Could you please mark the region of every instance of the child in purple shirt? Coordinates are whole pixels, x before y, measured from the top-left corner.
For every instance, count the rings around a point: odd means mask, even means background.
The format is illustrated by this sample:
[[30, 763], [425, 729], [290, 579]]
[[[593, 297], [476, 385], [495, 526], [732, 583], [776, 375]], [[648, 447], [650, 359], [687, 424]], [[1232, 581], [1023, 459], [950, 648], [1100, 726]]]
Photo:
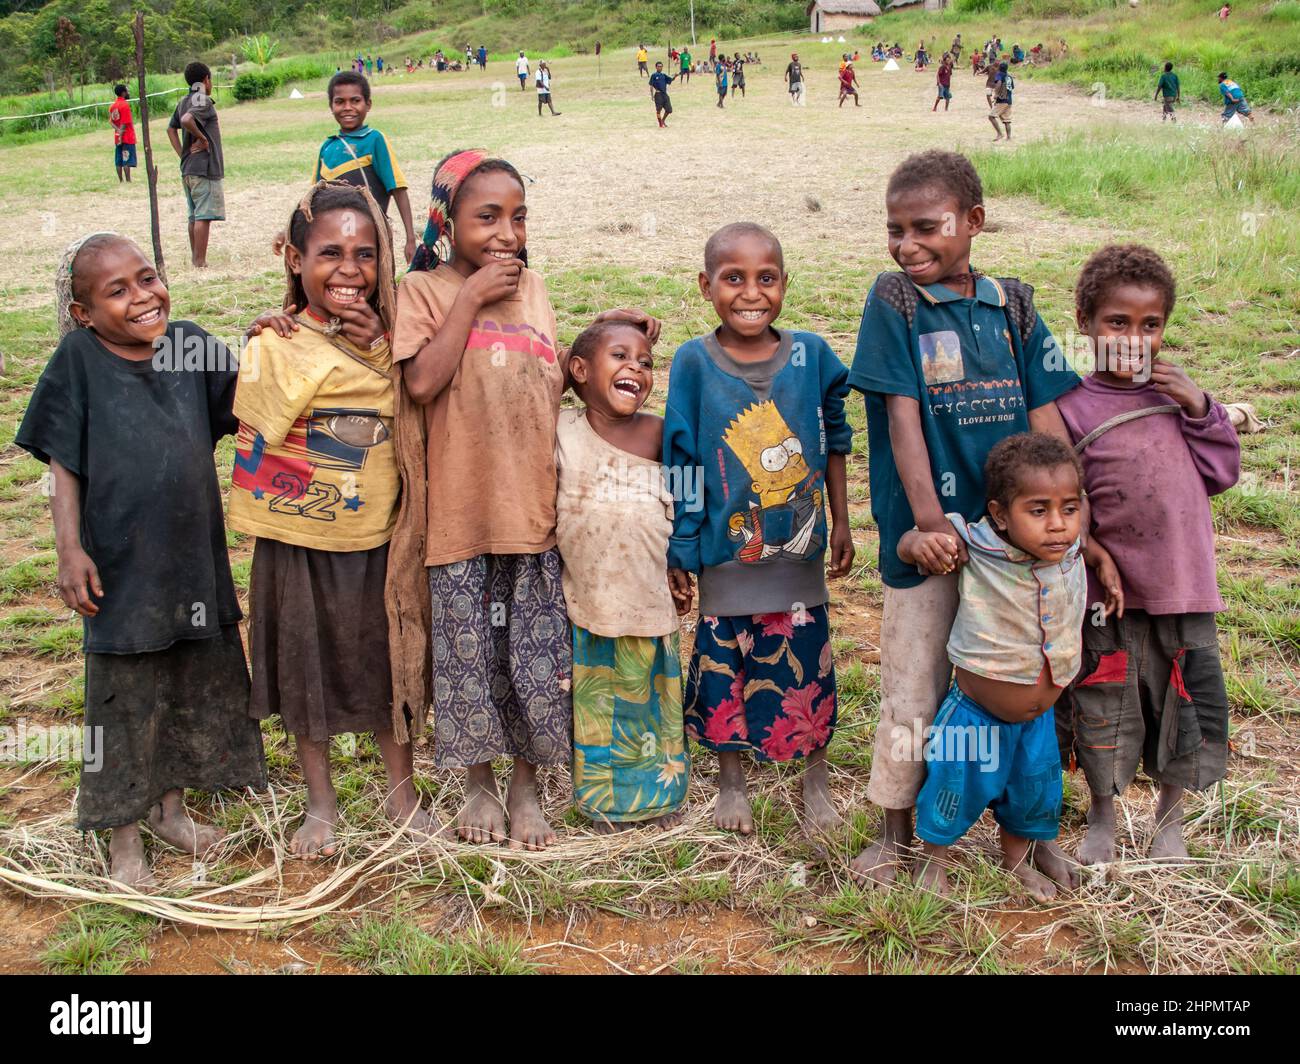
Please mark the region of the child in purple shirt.
[[1181, 827], [1184, 789], [1204, 790], [1226, 775], [1228, 707], [1213, 613], [1224, 608], [1217, 586], [1210, 498], [1234, 485], [1239, 476], [1240, 446], [1224, 407], [1196, 385], [1181, 367], [1159, 357], [1164, 328], [1175, 301], [1175, 281], [1165, 262], [1152, 250], [1138, 245], [1112, 245], [1099, 250], [1086, 262], [1076, 287], [1076, 323], [1093, 341], [1097, 371], [1056, 402], [1081, 458], [1095, 538], [1109, 550], [1123, 582], [1123, 607], [1107, 619], [1098, 604], [1103, 598], [1091, 573], [1080, 676], [1063, 697], [1058, 716], [1092, 792], [1087, 834], [1078, 856], [1083, 865], [1114, 860], [1115, 799], [1134, 778], [1139, 762], [1159, 786], [1155, 828], [1149, 852], [1153, 858], [1187, 858]]

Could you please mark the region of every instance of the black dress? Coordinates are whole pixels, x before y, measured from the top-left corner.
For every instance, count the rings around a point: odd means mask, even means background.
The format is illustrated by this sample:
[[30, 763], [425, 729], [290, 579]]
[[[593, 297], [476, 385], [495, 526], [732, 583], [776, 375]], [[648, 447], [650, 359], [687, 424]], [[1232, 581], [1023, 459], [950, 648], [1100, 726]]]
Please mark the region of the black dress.
[[237, 370], [226, 346], [190, 322], [173, 322], [152, 361], [132, 362], [113, 353], [88, 329], [78, 329], [64, 338], [40, 377], [15, 441], [42, 461], [56, 460], [79, 479], [82, 546], [96, 565], [104, 592], [97, 615], [83, 621], [86, 660], [85, 751], [76, 822], [83, 831], [110, 828], [141, 820], [168, 789], [265, 788], [266, 774], [260, 730], [248, 714], [249, 679], [237, 625], [241, 617], [228, 559], [220, 493], [212, 453], [217, 440], [238, 428], [231, 412]]

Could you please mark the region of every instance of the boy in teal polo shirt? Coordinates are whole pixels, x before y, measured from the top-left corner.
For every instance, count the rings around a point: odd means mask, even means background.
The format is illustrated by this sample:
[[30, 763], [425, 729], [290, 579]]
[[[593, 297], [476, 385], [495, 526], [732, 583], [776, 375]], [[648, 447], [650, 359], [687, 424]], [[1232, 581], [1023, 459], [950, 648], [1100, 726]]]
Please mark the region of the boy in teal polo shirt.
[[405, 232], [405, 261], [409, 263], [418, 245], [413, 223], [406, 180], [383, 133], [364, 124], [372, 105], [369, 81], [358, 72], [337, 72], [330, 80], [327, 92], [331, 110], [339, 126], [339, 132], [327, 138], [320, 147], [312, 181], [329, 180], [367, 186], [383, 212], [387, 213], [390, 198], [396, 201]]
[[1220, 72], [1218, 76], [1219, 89], [1225, 105], [1222, 115], [1222, 119], [1225, 123], [1238, 114], [1246, 118], [1253, 124], [1254, 120], [1252, 111], [1244, 96], [1244, 92], [1238, 84], [1228, 76], [1226, 72]]
[[[849, 384], [866, 395], [871, 508], [879, 529], [881, 574], [885, 589], [881, 655], [882, 703], [867, 797], [885, 810], [884, 834], [853, 862], [853, 873], [874, 884], [892, 884], [904, 852], [913, 840], [912, 813], [925, 773], [923, 736], [950, 685], [951, 666], [945, 647], [958, 606], [957, 569], [967, 560], [966, 546], [956, 543], [952, 572], [927, 577], [898, 557], [899, 541], [907, 531], [950, 532], [946, 511], [973, 523], [985, 515], [984, 467], [989, 451], [1003, 438], [1034, 429], [1071, 441], [1054, 401], [1079, 383], [1034, 307], [1031, 288], [1013, 279], [996, 279], [971, 271], [971, 242], [984, 226], [981, 182], [969, 159], [951, 152], [929, 151], [909, 157], [892, 175], [885, 192], [889, 251], [903, 271], [881, 273], [867, 298]], [[1047, 844], [1035, 846], [1034, 865], [1055, 881], [1070, 884], [1073, 873], [1060, 850]], [[1104, 554], [1094, 540], [1089, 547], [1099, 565]]]

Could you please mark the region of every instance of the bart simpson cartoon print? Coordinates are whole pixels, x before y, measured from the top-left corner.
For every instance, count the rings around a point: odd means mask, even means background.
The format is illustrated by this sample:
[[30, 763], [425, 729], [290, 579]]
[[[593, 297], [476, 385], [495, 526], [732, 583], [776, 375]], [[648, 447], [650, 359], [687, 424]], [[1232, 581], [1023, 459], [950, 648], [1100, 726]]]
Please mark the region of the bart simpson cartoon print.
[[740, 540], [739, 561], [751, 564], [766, 562], [779, 558], [804, 560], [821, 551], [823, 538], [816, 532], [822, 509], [821, 473], [811, 474], [803, 455], [803, 445], [786, 423], [771, 399], [747, 407], [731, 421], [722, 439], [742, 463], [751, 478], [751, 489], [758, 501], [750, 500], [748, 508], [734, 513], [728, 521], [729, 537]]

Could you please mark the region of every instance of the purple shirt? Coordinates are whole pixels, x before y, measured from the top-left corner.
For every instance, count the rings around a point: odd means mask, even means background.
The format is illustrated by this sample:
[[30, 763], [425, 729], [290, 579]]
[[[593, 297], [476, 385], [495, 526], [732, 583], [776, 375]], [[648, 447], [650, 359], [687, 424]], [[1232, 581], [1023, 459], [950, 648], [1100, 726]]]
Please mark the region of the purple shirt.
[[[1224, 407], [1207, 395], [1209, 410], [1204, 418], [1190, 418], [1184, 412], [1157, 414], [1119, 425], [1092, 441], [1081, 456], [1095, 536], [1113, 557], [1122, 579], [1126, 608], [1137, 608], [1152, 614], [1213, 613], [1224, 608], [1217, 586], [1213, 526], [1209, 497], [1236, 484], [1240, 467], [1240, 445]], [[1174, 402], [1149, 384], [1134, 388], [1115, 387], [1090, 376], [1056, 403], [1075, 442], [1118, 413]], [[1104, 599], [1090, 570], [1088, 604]]]

